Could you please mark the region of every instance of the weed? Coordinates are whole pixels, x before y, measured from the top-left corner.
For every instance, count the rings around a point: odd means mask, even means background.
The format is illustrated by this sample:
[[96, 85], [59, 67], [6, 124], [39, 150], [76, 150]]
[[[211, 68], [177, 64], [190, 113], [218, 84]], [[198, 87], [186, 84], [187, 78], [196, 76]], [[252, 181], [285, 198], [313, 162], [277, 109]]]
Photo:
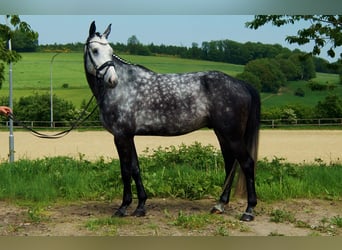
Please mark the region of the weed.
[[177, 218], [176, 219], [173, 224], [180, 227], [192, 230], [193, 229], [197, 229], [202, 228], [207, 225], [208, 225], [212, 217], [212, 215], [206, 214], [199, 214], [187, 215], [180, 211]]
[[295, 225], [297, 228], [310, 228], [310, 225], [308, 223], [301, 220], [296, 220]]
[[339, 216], [335, 216], [330, 220], [331, 224], [337, 226], [338, 228], [342, 228], [342, 217], [338, 215]]
[[107, 233], [109, 235], [117, 235], [117, 233], [118, 227], [124, 225], [128, 223], [128, 221], [121, 218], [113, 217], [109, 217], [107, 218], [92, 219], [85, 223], [85, 225], [88, 230], [93, 231], [103, 231]]
[[290, 212], [284, 210], [276, 209], [277, 210], [273, 210], [270, 215], [271, 216], [270, 220], [271, 222], [280, 223], [287, 222], [294, 223], [296, 220], [293, 214]]
[[214, 235], [221, 236], [229, 236], [229, 233], [226, 227], [224, 226], [219, 226], [216, 231], [216, 234]]
[[332, 224], [336, 221], [334, 219], [330, 219], [326, 217], [325, 217], [321, 219], [318, 225], [313, 225], [312, 224], [311, 229], [320, 233], [325, 233], [332, 236], [336, 235], [337, 232], [336, 225]]
[[47, 218], [43, 213], [43, 209], [38, 207], [32, 207], [34, 208], [29, 208], [27, 214], [28, 212], [28, 216], [30, 220], [31, 221], [37, 223], [41, 222], [42, 221], [47, 219]]
[[179, 227], [191, 230], [197, 230], [204, 229], [212, 231], [213, 235], [222, 236], [229, 236], [229, 229], [238, 230], [241, 232], [249, 232], [250, 228], [243, 223], [238, 220], [227, 220], [222, 216], [215, 215], [209, 214], [184, 214], [181, 210], [178, 215], [178, 216], [172, 224]]

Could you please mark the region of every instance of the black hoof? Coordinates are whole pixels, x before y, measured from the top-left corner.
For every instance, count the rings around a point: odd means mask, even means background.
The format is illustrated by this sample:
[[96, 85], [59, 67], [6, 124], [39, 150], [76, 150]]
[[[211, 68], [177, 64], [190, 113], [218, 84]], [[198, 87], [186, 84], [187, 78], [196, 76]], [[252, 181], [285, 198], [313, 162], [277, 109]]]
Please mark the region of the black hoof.
[[124, 210], [118, 209], [113, 215], [113, 217], [123, 217], [127, 216], [126, 211]]
[[139, 217], [144, 217], [146, 214], [146, 210], [143, 208], [139, 208], [135, 210], [132, 214], [132, 216]]
[[242, 221], [244, 221], [249, 222], [254, 220], [254, 215], [251, 213], [245, 213], [247, 212], [243, 213], [243, 214], [240, 219]]

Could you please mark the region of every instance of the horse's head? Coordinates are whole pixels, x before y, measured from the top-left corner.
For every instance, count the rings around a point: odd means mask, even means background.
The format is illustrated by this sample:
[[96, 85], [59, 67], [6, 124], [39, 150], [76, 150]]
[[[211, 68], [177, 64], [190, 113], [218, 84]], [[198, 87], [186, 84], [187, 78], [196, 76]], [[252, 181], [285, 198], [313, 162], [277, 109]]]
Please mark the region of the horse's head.
[[95, 20], [91, 24], [89, 31], [89, 36], [86, 43], [84, 52], [85, 68], [88, 73], [96, 77], [97, 81], [102, 80], [109, 87], [115, 87], [118, 81], [118, 77], [116, 73], [114, 63], [112, 59], [113, 51], [107, 40], [111, 30], [111, 23], [107, 28], [102, 35], [96, 31]]

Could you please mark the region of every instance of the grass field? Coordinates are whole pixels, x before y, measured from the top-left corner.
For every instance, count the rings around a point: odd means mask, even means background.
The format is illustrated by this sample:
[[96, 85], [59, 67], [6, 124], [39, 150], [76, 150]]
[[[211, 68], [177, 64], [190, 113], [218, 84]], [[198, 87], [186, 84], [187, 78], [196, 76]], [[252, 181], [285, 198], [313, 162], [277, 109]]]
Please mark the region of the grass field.
[[[284, 106], [282, 105], [290, 104], [294, 105], [299, 104], [311, 107], [316, 105], [318, 101], [323, 100], [331, 91], [328, 90], [324, 91], [312, 91], [310, 90], [306, 81], [294, 81], [288, 83], [286, 88], [283, 88], [277, 95], [266, 93], [262, 93], [262, 103], [264, 108], [279, 106]], [[342, 86], [339, 82], [338, 75], [333, 74], [317, 73], [317, 77], [313, 80], [322, 84], [325, 83], [333, 84], [337, 86], [333, 92], [333, 93], [339, 95], [342, 99]], [[294, 91], [299, 88], [303, 89], [305, 93], [305, 97], [294, 96]]]
[[[73, 102], [76, 107], [79, 107], [82, 100], [87, 100], [91, 97], [91, 92], [86, 81], [83, 66], [83, 57], [82, 53], [62, 53], [55, 57], [52, 67], [52, 81], [54, 94], [63, 99]], [[13, 65], [13, 77], [14, 99], [18, 99], [22, 96], [32, 95], [34, 92], [43, 93], [50, 93], [50, 74], [51, 60], [55, 53], [22, 53], [22, 60]], [[244, 66], [231, 64], [196, 60], [182, 59], [174, 57], [155, 57], [128, 55], [122, 55], [123, 58], [133, 63], [140, 64], [157, 72], [162, 73], [176, 73], [200, 71], [213, 70], [218, 70], [234, 76], [243, 71]], [[328, 94], [329, 91], [313, 92], [307, 87], [307, 83], [302, 80], [297, 82], [290, 82], [287, 87], [282, 89], [280, 93], [276, 95], [266, 93], [262, 93], [262, 104], [264, 108], [289, 104], [300, 104], [310, 106], [314, 105]], [[338, 86], [333, 92], [342, 96], [342, 86], [338, 84], [338, 75], [318, 73], [315, 82], [335, 84]], [[0, 96], [8, 96], [8, 74], [6, 74], [6, 79], [0, 92]], [[305, 92], [305, 97], [298, 97], [293, 94], [297, 88], [302, 88]], [[62, 86], [67, 84], [67, 88]]]

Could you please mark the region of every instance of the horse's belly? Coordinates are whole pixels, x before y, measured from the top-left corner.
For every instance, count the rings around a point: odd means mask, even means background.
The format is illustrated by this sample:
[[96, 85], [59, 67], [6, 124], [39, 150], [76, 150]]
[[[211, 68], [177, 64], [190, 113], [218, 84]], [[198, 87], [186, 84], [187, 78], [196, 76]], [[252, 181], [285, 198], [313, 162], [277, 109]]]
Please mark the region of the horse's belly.
[[144, 121], [138, 119], [136, 122], [136, 134], [143, 135], [150, 135], [171, 136], [180, 135], [188, 133], [204, 127], [207, 125], [207, 120], [205, 116], [188, 116], [179, 114], [174, 116], [168, 116], [164, 115], [160, 116], [156, 115], [148, 119], [142, 120]]

